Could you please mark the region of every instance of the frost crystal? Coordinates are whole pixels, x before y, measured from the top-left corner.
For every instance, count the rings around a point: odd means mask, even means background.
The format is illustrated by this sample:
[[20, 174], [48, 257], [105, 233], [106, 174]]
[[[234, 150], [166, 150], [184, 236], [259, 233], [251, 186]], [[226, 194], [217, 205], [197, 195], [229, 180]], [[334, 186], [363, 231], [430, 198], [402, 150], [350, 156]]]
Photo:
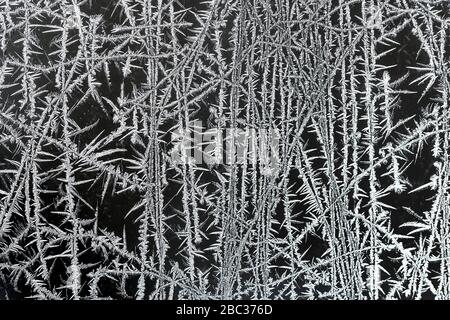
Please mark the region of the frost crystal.
[[183, 1], [161, 0], [0, 0], [0, 298], [73, 299], [388, 299], [450, 299], [450, 135], [448, 39], [449, 2], [424, 0], [322, 0], [233, 0]]

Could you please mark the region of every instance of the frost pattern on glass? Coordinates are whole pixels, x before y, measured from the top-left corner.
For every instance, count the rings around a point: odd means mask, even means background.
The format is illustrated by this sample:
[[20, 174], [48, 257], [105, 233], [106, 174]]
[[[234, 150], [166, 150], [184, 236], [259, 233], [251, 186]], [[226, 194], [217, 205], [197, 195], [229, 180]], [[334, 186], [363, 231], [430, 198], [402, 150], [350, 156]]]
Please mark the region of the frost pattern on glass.
[[449, 1], [413, 0], [232, 0], [193, 1], [189, 0], [0, 0], [0, 298], [75, 299], [359, 299], [450, 298], [450, 127], [448, 43]]

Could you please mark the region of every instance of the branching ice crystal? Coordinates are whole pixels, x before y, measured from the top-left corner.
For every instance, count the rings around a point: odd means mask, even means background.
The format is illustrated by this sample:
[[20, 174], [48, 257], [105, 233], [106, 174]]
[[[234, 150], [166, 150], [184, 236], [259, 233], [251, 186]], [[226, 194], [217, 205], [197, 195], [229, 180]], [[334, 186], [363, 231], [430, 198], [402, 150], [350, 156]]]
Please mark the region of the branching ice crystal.
[[0, 0], [0, 294], [1, 298], [72, 299], [392, 299], [450, 298], [450, 129], [448, 43], [449, 1], [417, 0], [205, 0]]

